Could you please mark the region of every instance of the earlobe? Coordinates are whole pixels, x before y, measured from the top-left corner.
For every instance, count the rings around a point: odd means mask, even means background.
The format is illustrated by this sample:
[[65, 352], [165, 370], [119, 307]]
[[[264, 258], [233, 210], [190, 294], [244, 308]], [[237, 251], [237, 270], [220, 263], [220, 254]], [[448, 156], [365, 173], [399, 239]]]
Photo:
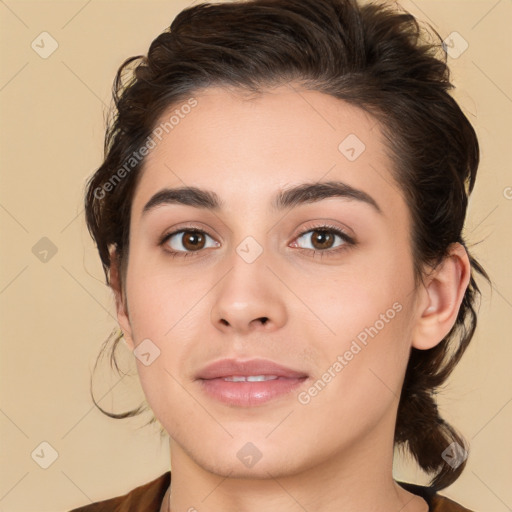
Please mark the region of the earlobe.
[[117, 318], [121, 329], [123, 333], [123, 337], [126, 344], [130, 351], [133, 351], [135, 347], [132, 336], [132, 331], [130, 323], [126, 301], [126, 299], [123, 293], [123, 288], [121, 280], [121, 274], [119, 260], [115, 249], [110, 250], [111, 263], [109, 277], [109, 284], [114, 294], [116, 307]]
[[454, 243], [449, 247], [448, 254], [440, 265], [434, 269], [422, 291], [422, 300], [418, 301], [417, 319], [413, 334], [412, 347], [423, 350], [432, 348], [441, 342], [455, 324], [461, 303], [470, 280], [470, 264], [466, 249], [459, 243]]

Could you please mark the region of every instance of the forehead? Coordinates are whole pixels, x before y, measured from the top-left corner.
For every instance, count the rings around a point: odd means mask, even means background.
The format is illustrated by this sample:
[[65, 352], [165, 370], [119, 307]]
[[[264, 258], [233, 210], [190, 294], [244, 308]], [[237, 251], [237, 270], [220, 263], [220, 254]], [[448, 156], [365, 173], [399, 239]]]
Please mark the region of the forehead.
[[192, 186], [213, 190], [225, 203], [240, 207], [246, 204], [248, 195], [261, 207], [279, 189], [304, 182], [338, 180], [365, 191], [392, 209], [401, 191], [391, 175], [392, 163], [388, 157], [379, 125], [374, 118], [361, 109], [328, 95], [290, 85], [268, 90], [258, 94], [248, 94], [240, 90], [216, 87], [203, 90], [166, 110], [155, 128], [160, 136], [154, 138], [156, 144], [146, 158], [133, 204], [134, 214], [141, 213], [146, 201], [162, 188]]

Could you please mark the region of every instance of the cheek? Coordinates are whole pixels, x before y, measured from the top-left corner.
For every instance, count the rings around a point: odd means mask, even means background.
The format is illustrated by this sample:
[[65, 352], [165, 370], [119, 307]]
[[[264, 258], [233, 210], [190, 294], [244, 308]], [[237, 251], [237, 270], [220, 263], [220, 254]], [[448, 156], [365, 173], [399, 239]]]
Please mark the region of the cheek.
[[[323, 330], [317, 331], [314, 360], [321, 361], [320, 374], [315, 377], [320, 379], [319, 388], [327, 381], [329, 389], [317, 403], [327, 406], [342, 397], [349, 410], [359, 410], [362, 403], [374, 404], [376, 409], [398, 399], [409, 352], [413, 309], [413, 276], [410, 262], [397, 254], [396, 258], [378, 258], [354, 272], [354, 268], [335, 280], [326, 281], [323, 287], [304, 287], [304, 293], [308, 293], [308, 303], [313, 305], [321, 321], [315, 318], [315, 326]], [[308, 339], [315, 339], [315, 330], [309, 330]], [[318, 343], [320, 331], [325, 343]], [[341, 415], [344, 408], [337, 408]]]
[[158, 355], [149, 366], [145, 366], [141, 361], [137, 360], [138, 371], [142, 387], [152, 410], [166, 410], [166, 401], [171, 401], [177, 405], [181, 402], [186, 403], [190, 397], [186, 394], [182, 396], [183, 390], [177, 382], [183, 380], [185, 369], [189, 367], [195, 351], [207, 318], [206, 302], [200, 301], [212, 286], [205, 278], [188, 278], [183, 271], [178, 271], [170, 265], [162, 270], [156, 266], [142, 263], [144, 259], [135, 255], [130, 262], [127, 274], [126, 289], [128, 299], [130, 323], [135, 346], [148, 347]]
[[340, 341], [354, 338], [376, 324], [379, 331], [384, 331], [383, 327], [397, 323], [396, 318], [405, 316], [397, 309], [404, 309], [411, 296], [414, 286], [410, 262], [400, 257], [385, 257], [380, 252], [376, 258], [359, 261], [353, 265], [342, 267], [328, 274], [318, 273], [316, 280], [307, 279], [299, 275], [290, 277], [294, 285], [293, 290], [297, 297], [301, 298], [310, 310], [295, 318], [301, 323], [305, 317], [318, 328], [317, 334], [324, 334]]
[[[310, 418], [315, 417], [309, 426], [311, 431], [318, 430], [318, 436], [340, 436], [340, 424], [346, 436], [358, 435], [369, 431], [391, 414], [398, 403], [409, 352], [407, 340], [408, 310], [395, 305], [396, 309], [384, 310], [386, 321], [381, 319], [364, 321], [361, 316], [359, 320], [363, 327], [353, 327], [354, 336], [346, 335], [341, 331], [334, 341], [329, 343], [328, 350], [322, 354], [322, 364], [310, 387], [298, 398], [304, 409], [304, 413]], [[326, 421], [317, 421], [325, 417]]]
[[130, 321], [135, 341], [140, 340], [146, 337], [160, 339], [172, 338], [173, 334], [187, 325], [194, 316], [199, 301], [211, 287], [205, 275], [198, 279], [197, 273], [192, 277], [170, 264], [162, 268], [144, 263], [133, 258], [132, 263], [128, 270], [127, 283], [127, 291]]

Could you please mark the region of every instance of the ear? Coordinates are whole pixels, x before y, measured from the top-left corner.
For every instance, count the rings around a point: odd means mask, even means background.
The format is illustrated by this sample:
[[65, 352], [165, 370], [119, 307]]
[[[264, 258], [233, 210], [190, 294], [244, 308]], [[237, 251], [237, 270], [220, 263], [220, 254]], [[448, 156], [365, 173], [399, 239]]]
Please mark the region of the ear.
[[470, 280], [470, 264], [466, 249], [459, 243], [453, 243], [448, 250], [448, 254], [443, 261], [428, 277], [425, 286], [421, 291], [421, 296], [418, 302], [418, 317], [414, 329], [412, 343], [412, 347], [423, 350], [433, 348], [446, 336], [455, 323], [461, 303]]
[[134, 350], [135, 346], [133, 341], [131, 325], [130, 323], [126, 298], [123, 289], [121, 277], [121, 272], [119, 260], [116, 250], [112, 249], [110, 252], [111, 263], [109, 275], [110, 286], [114, 294], [116, 307], [117, 317], [120, 327], [123, 332], [123, 338], [130, 351]]

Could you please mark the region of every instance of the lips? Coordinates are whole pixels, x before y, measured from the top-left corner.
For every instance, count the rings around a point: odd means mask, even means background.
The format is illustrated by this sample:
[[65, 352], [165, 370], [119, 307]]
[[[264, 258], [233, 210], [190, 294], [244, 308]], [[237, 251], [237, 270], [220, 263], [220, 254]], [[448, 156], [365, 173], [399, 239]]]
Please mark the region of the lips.
[[282, 366], [269, 360], [262, 360], [238, 361], [230, 359], [225, 359], [209, 365], [199, 372], [196, 379], [200, 384], [202, 391], [211, 398], [234, 407], [250, 407], [260, 405], [281, 397], [291, 396], [291, 391], [295, 390], [309, 378], [306, 373]]
[[255, 359], [247, 361], [239, 361], [231, 359], [225, 359], [212, 363], [199, 372], [196, 378], [206, 380], [238, 376], [244, 377], [255, 376], [271, 376], [292, 379], [298, 379], [307, 377], [306, 373], [288, 368], [268, 360], [260, 359]]

